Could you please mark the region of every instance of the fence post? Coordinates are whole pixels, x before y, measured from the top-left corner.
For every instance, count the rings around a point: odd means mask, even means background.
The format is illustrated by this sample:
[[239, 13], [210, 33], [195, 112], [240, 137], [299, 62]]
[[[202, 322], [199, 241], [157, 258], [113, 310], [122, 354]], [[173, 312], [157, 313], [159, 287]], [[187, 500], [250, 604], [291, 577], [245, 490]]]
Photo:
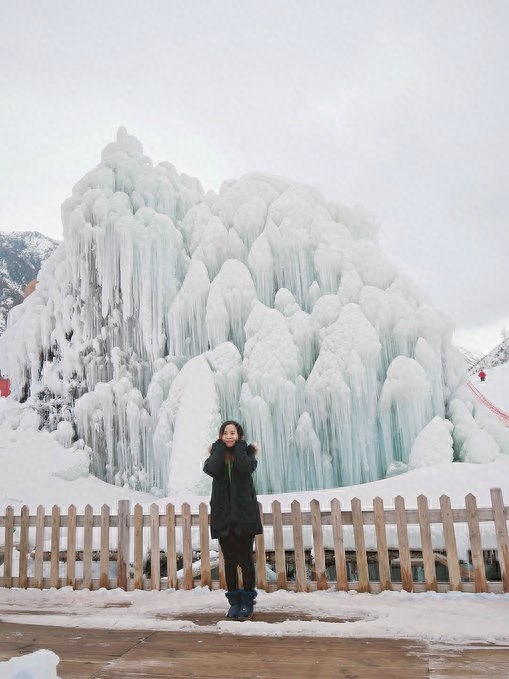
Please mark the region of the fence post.
[[182, 505], [182, 544], [183, 566], [183, 586], [185, 590], [189, 590], [193, 589], [193, 563], [192, 559], [193, 555], [192, 534], [192, 520], [191, 509], [189, 503], [185, 502]]
[[506, 518], [506, 513], [502, 496], [502, 492], [500, 488], [492, 488], [490, 491], [494, 518], [498, 549], [498, 559], [500, 567], [504, 590], [505, 593], [509, 592], [509, 542]]
[[208, 507], [206, 503], [202, 502], [199, 506], [199, 527], [200, 541], [199, 546], [201, 566], [201, 579], [200, 583], [202, 587], [207, 586], [211, 589], [211, 572], [210, 557], [209, 534], [209, 526]]
[[128, 590], [128, 572], [130, 549], [130, 500], [119, 500], [117, 513], [118, 515], [118, 550], [117, 573], [117, 586], [126, 591]]
[[143, 508], [138, 502], [134, 507], [134, 519], [133, 523], [134, 543], [134, 589], [143, 589]]
[[28, 578], [27, 571], [29, 547], [29, 520], [30, 522], [29, 507], [24, 504], [21, 508], [20, 537], [19, 550], [20, 554], [19, 559], [19, 571], [18, 580], [20, 588], [28, 588]]
[[44, 589], [43, 582], [43, 561], [44, 539], [45, 508], [40, 504], [36, 511], [36, 536], [34, 574], [34, 586], [40, 589]]
[[265, 543], [263, 529], [263, 509], [261, 503], [258, 503], [258, 507], [262, 526], [262, 533], [255, 536], [256, 566], [256, 584], [258, 588], [267, 590], [266, 556], [265, 549]]
[[67, 570], [66, 585], [76, 589], [76, 539], [77, 517], [77, 510], [75, 505], [70, 505], [68, 509], [67, 545]]
[[4, 549], [4, 558], [3, 581], [2, 586], [6, 588], [12, 588], [12, 561], [14, 544], [13, 543], [13, 535], [15, 530], [14, 523], [14, 511], [12, 506], [8, 506], [6, 509], [5, 520]]
[[300, 503], [295, 499], [291, 504], [291, 513], [293, 533], [296, 583], [296, 592], [304, 592], [308, 591], [308, 586], [306, 574], [302, 519]]
[[159, 519], [159, 507], [157, 503], [152, 503], [150, 507], [150, 541], [151, 575], [151, 590], [160, 590], [161, 573], [160, 564], [160, 558]]
[[109, 560], [110, 546], [109, 542], [110, 522], [110, 509], [107, 504], [103, 504], [101, 508], [101, 512], [100, 563], [99, 587], [102, 588], [109, 589]]
[[53, 588], [58, 588], [59, 584], [59, 561], [60, 539], [60, 507], [57, 505], [53, 505], [51, 519], [51, 552], [50, 575], [50, 586]]
[[439, 497], [444, 535], [444, 539], [446, 552], [450, 586], [452, 591], [462, 591], [461, 576], [455, 534], [453, 513], [449, 496], [443, 495]]
[[87, 504], [84, 509], [83, 547], [83, 578], [82, 587], [91, 590], [93, 589], [92, 580], [92, 568], [93, 546], [93, 521], [94, 523], [93, 509], [91, 505]]
[[166, 507], [166, 515], [167, 535], [166, 539], [167, 549], [167, 564], [168, 584], [168, 588], [178, 589], [178, 583], [176, 563], [177, 558], [176, 553], [175, 526], [175, 509], [173, 504], [168, 503]]
[[420, 530], [425, 586], [426, 591], [437, 591], [437, 584], [435, 562], [433, 551], [432, 540], [431, 527], [429, 515], [428, 499], [422, 494], [417, 497], [419, 525]]
[[344, 540], [343, 527], [340, 501], [336, 498], [333, 498], [330, 503], [331, 511], [331, 517], [333, 532], [334, 553], [336, 572], [336, 588], [339, 590], [348, 591], [348, 580]]
[[273, 520], [273, 536], [276, 578], [277, 580], [276, 585], [277, 589], [287, 589], [286, 561], [285, 556], [281, 505], [278, 500], [274, 500], [271, 505]]
[[409, 592], [413, 592], [414, 586], [409, 545], [407, 517], [404, 498], [401, 496], [396, 496], [394, 501], [396, 516], [400, 570], [401, 576], [402, 589]]
[[380, 585], [382, 590], [391, 590], [392, 586], [387, 538], [384, 507], [382, 498], [376, 497], [373, 502], [374, 510], [376, 539], [378, 559]]
[[358, 582], [359, 592], [370, 592], [369, 575], [364, 533], [363, 516], [361, 502], [359, 498], [352, 498], [351, 503], [354, 539], [356, 554]]
[[476, 498], [470, 493], [465, 498], [465, 504], [467, 512], [467, 519], [469, 534], [473, 568], [474, 572], [474, 580], [475, 592], [488, 592], [486, 578], [485, 567], [483, 555], [480, 527]]

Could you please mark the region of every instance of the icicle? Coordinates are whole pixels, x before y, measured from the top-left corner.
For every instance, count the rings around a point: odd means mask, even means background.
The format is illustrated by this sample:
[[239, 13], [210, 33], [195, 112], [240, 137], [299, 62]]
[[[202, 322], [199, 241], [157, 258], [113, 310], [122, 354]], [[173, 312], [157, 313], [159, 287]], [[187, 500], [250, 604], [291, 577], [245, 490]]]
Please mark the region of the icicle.
[[171, 306], [168, 314], [167, 321], [168, 353], [174, 356], [187, 359], [207, 351], [208, 341], [206, 319], [206, 306], [210, 288], [210, 284], [205, 265], [199, 259], [193, 259], [186, 274], [184, 281]]
[[248, 265], [251, 270], [259, 301], [268, 306], [272, 305], [274, 301], [274, 295], [276, 287], [274, 265], [274, 260], [268, 238], [263, 232], [255, 241], [249, 253], [248, 260]]
[[408, 463], [411, 449], [418, 434], [431, 420], [433, 416], [431, 391], [430, 384], [422, 367], [417, 361], [399, 355], [391, 364], [387, 372], [387, 377], [380, 394], [379, 411], [387, 464], [394, 460]]
[[[209, 298], [207, 304], [207, 325], [209, 329], [210, 346], [216, 346], [225, 341], [231, 340], [243, 352], [245, 338], [244, 331], [244, 324], [251, 310], [252, 303], [256, 298], [256, 291], [249, 270], [240, 262], [231, 259], [226, 261], [210, 286]], [[218, 324], [218, 316], [216, 310], [220, 310], [220, 320]]]

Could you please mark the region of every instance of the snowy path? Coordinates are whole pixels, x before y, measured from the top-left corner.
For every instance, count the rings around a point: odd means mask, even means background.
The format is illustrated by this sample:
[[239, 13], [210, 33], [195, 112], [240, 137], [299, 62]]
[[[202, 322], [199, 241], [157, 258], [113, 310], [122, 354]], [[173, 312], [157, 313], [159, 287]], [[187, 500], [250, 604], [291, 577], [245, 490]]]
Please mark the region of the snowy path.
[[259, 592], [255, 619], [241, 624], [223, 619], [226, 606], [224, 591], [198, 588], [190, 591], [141, 591], [125, 592], [121, 590], [73, 591], [70, 587], [59, 590], [14, 590], [0, 589], [0, 619], [21, 624], [50, 624], [83, 628], [136, 629], [222, 633], [256, 636], [301, 636], [416, 639], [454, 643], [478, 643], [506, 644], [509, 639], [509, 595], [455, 593], [441, 594], [432, 593], [412, 594], [404, 592], [386, 592], [376, 595], [330, 591], [306, 593], [289, 592], [281, 590], [271, 593]]

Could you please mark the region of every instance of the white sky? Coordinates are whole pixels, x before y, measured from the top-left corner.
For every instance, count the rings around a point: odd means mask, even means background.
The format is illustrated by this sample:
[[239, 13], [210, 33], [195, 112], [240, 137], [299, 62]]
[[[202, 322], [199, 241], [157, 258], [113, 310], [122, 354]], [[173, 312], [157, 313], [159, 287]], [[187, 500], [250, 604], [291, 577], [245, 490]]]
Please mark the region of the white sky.
[[180, 171], [197, 176], [206, 188], [218, 189], [222, 180], [260, 170], [313, 184], [327, 197], [349, 205], [362, 204], [380, 223], [382, 248], [429, 293], [433, 302], [453, 317], [458, 328], [457, 340], [470, 348], [487, 351], [501, 340], [501, 328], [509, 325], [508, 291], [509, 213], [509, 3], [495, 0], [360, 1], [209, 2], [62, 1], [1, 3], [0, 105], [0, 231], [35, 229], [61, 238], [60, 206], [76, 181], [99, 162], [102, 148], [113, 139], [120, 124], [140, 139], [153, 162], [168, 160]]
[[[223, 591], [198, 588], [191, 591], [125, 592], [121, 590], [75, 591], [67, 587], [59, 590], [11, 589], [0, 588], [0, 606], [3, 620], [20, 624], [51, 624], [82, 628], [149, 629], [266, 636], [300, 635], [368, 638], [400, 638], [425, 640], [460, 646], [467, 643], [484, 643], [507, 645], [509, 624], [509, 594], [427, 593], [386, 592], [377, 595], [329, 591], [301, 594], [283, 591], [259, 592], [254, 620], [242, 624], [224, 619], [226, 605]], [[0, 512], [8, 504], [17, 508], [24, 502], [33, 510], [40, 502], [47, 508], [56, 504], [65, 509], [72, 503], [82, 507], [88, 502], [96, 509], [105, 502], [115, 510], [118, 499], [122, 498], [148, 505], [155, 497], [108, 485], [93, 477], [82, 477], [77, 470], [75, 480], [67, 481], [53, 473], [72, 477], [73, 452], [60, 448], [53, 435], [29, 426], [14, 426], [21, 406], [10, 399], [0, 399]], [[441, 493], [449, 495], [453, 507], [463, 506], [466, 494], [474, 493], [479, 507], [490, 506], [490, 488], [501, 487], [506, 505], [509, 497], [509, 458], [479, 465], [453, 463], [416, 470], [400, 476], [360, 486], [277, 496], [285, 509], [293, 499], [299, 499], [304, 509], [314, 496], [326, 507], [332, 497], [338, 497], [345, 508], [353, 497], [360, 497], [363, 507], [372, 507], [373, 497], [380, 496], [389, 507], [396, 495], [404, 495], [406, 507], [415, 507], [420, 492], [428, 496], [430, 507], [438, 507]], [[25, 679], [57, 679], [58, 656], [48, 652], [29, 655], [0, 664], [0, 679], [10, 679], [23, 670]], [[474, 378], [475, 386], [500, 409], [509, 411], [509, 368], [508, 364], [487, 371], [487, 380], [482, 384]], [[313, 616], [313, 620], [288, 620], [277, 624], [256, 620], [256, 611], [298, 612]], [[200, 627], [192, 621], [193, 615], [204, 611], [217, 614], [217, 621]], [[209, 498], [170, 498], [177, 506], [184, 500], [194, 505]], [[321, 622], [321, 618], [333, 618], [339, 616], [358, 619], [351, 622]], [[265, 506], [275, 497], [264, 495], [261, 499]], [[483, 532], [483, 547], [489, 548], [489, 537]], [[458, 547], [462, 541], [460, 528], [456, 527]], [[169, 498], [157, 501], [164, 505]]]

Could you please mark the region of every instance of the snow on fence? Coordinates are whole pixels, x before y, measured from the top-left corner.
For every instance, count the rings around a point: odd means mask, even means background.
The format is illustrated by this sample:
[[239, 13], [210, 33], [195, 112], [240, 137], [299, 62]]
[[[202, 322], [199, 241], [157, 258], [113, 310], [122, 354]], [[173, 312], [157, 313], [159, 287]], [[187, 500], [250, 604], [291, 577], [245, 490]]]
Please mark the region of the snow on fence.
[[[327, 509], [314, 499], [306, 510], [296, 500], [283, 512], [279, 500], [271, 502], [271, 512], [260, 510], [265, 531], [255, 539], [257, 586], [267, 592], [278, 588], [306, 591], [331, 588], [373, 593], [383, 590], [509, 592], [509, 548], [508, 531], [509, 507], [504, 505], [501, 489], [491, 489], [491, 507], [478, 508], [475, 497], [470, 494], [465, 497], [465, 507], [452, 509], [449, 496], [441, 496], [439, 509], [429, 508], [427, 497], [418, 496], [416, 508], [407, 508], [401, 495], [395, 498], [393, 507], [385, 508], [381, 498], [374, 498], [372, 509], [362, 508], [359, 498], [352, 499], [350, 508], [341, 507], [339, 500], [333, 499]], [[10, 506], [0, 518], [0, 587], [42, 588], [70, 586], [75, 589], [120, 588], [126, 590], [207, 587], [225, 589], [224, 564], [217, 543], [209, 538], [208, 506], [203, 502], [194, 514], [188, 503], [183, 503], [179, 514], [171, 503], [162, 509], [154, 502], [144, 515], [142, 505], [119, 501], [116, 514], [105, 504], [97, 515], [89, 504], [80, 516], [72, 504], [64, 515], [56, 505], [48, 516], [41, 505], [33, 516], [26, 505], [17, 514]]]

